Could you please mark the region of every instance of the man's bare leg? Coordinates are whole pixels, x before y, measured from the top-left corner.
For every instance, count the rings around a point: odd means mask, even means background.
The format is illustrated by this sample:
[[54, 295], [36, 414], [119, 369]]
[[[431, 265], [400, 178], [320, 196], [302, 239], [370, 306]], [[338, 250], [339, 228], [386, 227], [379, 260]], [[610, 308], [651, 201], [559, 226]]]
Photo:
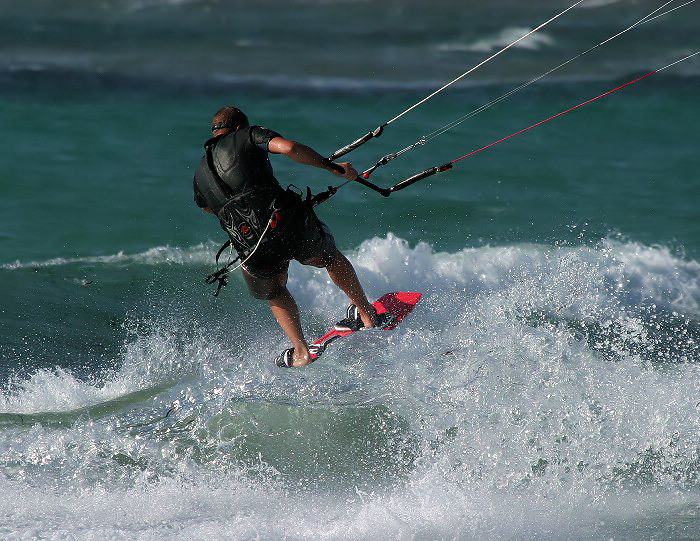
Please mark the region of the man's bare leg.
[[278, 323], [290, 340], [294, 349], [294, 359], [293, 366], [302, 366], [311, 362], [307, 344], [303, 334], [298, 307], [294, 299], [285, 286], [282, 292], [276, 297], [268, 301], [271, 310]]
[[374, 327], [376, 323], [376, 311], [368, 300], [351, 263], [342, 253], [338, 251], [334, 260], [331, 264], [326, 267], [329, 275], [333, 282], [347, 295], [351, 302], [357, 306], [361, 318], [366, 328]]
[[[294, 359], [293, 366], [303, 366], [311, 362], [310, 355], [301, 324], [298, 306], [286, 287], [282, 285], [282, 292], [276, 297], [268, 301], [271, 310], [278, 323], [290, 340], [294, 349]], [[376, 322], [376, 312], [367, 298], [352, 265], [344, 255], [338, 251], [333, 262], [326, 267], [330, 278], [348, 297], [358, 308], [362, 320], [366, 328], [374, 327]], [[280, 284], [286, 282], [286, 272], [279, 276]]]

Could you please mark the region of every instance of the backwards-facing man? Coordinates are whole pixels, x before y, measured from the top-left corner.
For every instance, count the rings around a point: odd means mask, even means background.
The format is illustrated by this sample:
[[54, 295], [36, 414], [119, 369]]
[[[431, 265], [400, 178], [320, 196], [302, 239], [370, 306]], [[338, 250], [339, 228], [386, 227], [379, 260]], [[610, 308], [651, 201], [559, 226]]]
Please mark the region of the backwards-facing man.
[[310, 205], [291, 189], [284, 190], [274, 176], [267, 153], [282, 154], [299, 163], [321, 168], [347, 179], [356, 179], [357, 173], [349, 163], [339, 163], [345, 173], [337, 172], [329, 161], [309, 147], [283, 137], [278, 133], [260, 126], [250, 126], [245, 114], [237, 108], [228, 106], [221, 109], [214, 115], [211, 128], [213, 137], [205, 143], [205, 155], [201, 160], [194, 176], [195, 201], [200, 208], [216, 215], [242, 260], [243, 277], [253, 297], [267, 300], [274, 316], [293, 345], [281, 354], [276, 363], [281, 366], [303, 366], [314, 360], [317, 352], [310, 351], [302, 330], [298, 306], [286, 287], [289, 261], [294, 259], [305, 265], [325, 268], [333, 282], [346, 294], [357, 310], [349, 310], [350, 317], [354, 313], [356, 327], [374, 327], [377, 323], [376, 312], [368, 300], [350, 262], [336, 247], [333, 237], [324, 223], [319, 220]]

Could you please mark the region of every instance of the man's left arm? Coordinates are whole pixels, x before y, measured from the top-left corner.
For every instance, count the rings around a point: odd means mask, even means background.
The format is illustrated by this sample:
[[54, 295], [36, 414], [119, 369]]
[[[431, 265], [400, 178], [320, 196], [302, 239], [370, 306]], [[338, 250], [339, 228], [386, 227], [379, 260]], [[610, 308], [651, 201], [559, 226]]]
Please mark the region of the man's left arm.
[[213, 210], [207, 206], [207, 204], [199, 189], [197, 185], [196, 176], [193, 182], [194, 196], [194, 200], [197, 206], [205, 212], [209, 213], [214, 214]]

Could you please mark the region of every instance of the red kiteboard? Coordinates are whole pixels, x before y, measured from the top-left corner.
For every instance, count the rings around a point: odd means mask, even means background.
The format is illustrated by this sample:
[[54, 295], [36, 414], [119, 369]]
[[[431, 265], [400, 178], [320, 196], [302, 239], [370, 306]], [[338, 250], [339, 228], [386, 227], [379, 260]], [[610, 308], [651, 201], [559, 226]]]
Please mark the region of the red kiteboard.
[[[377, 300], [372, 304], [378, 315], [387, 312], [391, 313], [394, 318], [390, 324], [380, 329], [385, 330], [392, 330], [410, 313], [421, 298], [422, 294], [417, 292], [392, 292], [384, 295]], [[330, 343], [338, 338], [348, 336], [358, 331], [346, 330], [341, 331], [332, 329], [310, 345], [309, 349], [316, 352], [311, 354], [311, 359], [315, 361], [325, 350]]]

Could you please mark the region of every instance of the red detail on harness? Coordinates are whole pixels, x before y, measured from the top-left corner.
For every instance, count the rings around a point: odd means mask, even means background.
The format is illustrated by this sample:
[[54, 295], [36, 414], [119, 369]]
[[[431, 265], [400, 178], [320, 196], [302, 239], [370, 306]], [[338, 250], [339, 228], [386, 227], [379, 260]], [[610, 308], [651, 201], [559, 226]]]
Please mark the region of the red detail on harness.
[[270, 221], [270, 227], [271, 229], [275, 229], [282, 218], [279, 212], [275, 212], [271, 218]]
[[244, 223], [239, 226], [239, 231], [245, 236], [247, 236], [250, 232], [250, 227], [246, 224]]

